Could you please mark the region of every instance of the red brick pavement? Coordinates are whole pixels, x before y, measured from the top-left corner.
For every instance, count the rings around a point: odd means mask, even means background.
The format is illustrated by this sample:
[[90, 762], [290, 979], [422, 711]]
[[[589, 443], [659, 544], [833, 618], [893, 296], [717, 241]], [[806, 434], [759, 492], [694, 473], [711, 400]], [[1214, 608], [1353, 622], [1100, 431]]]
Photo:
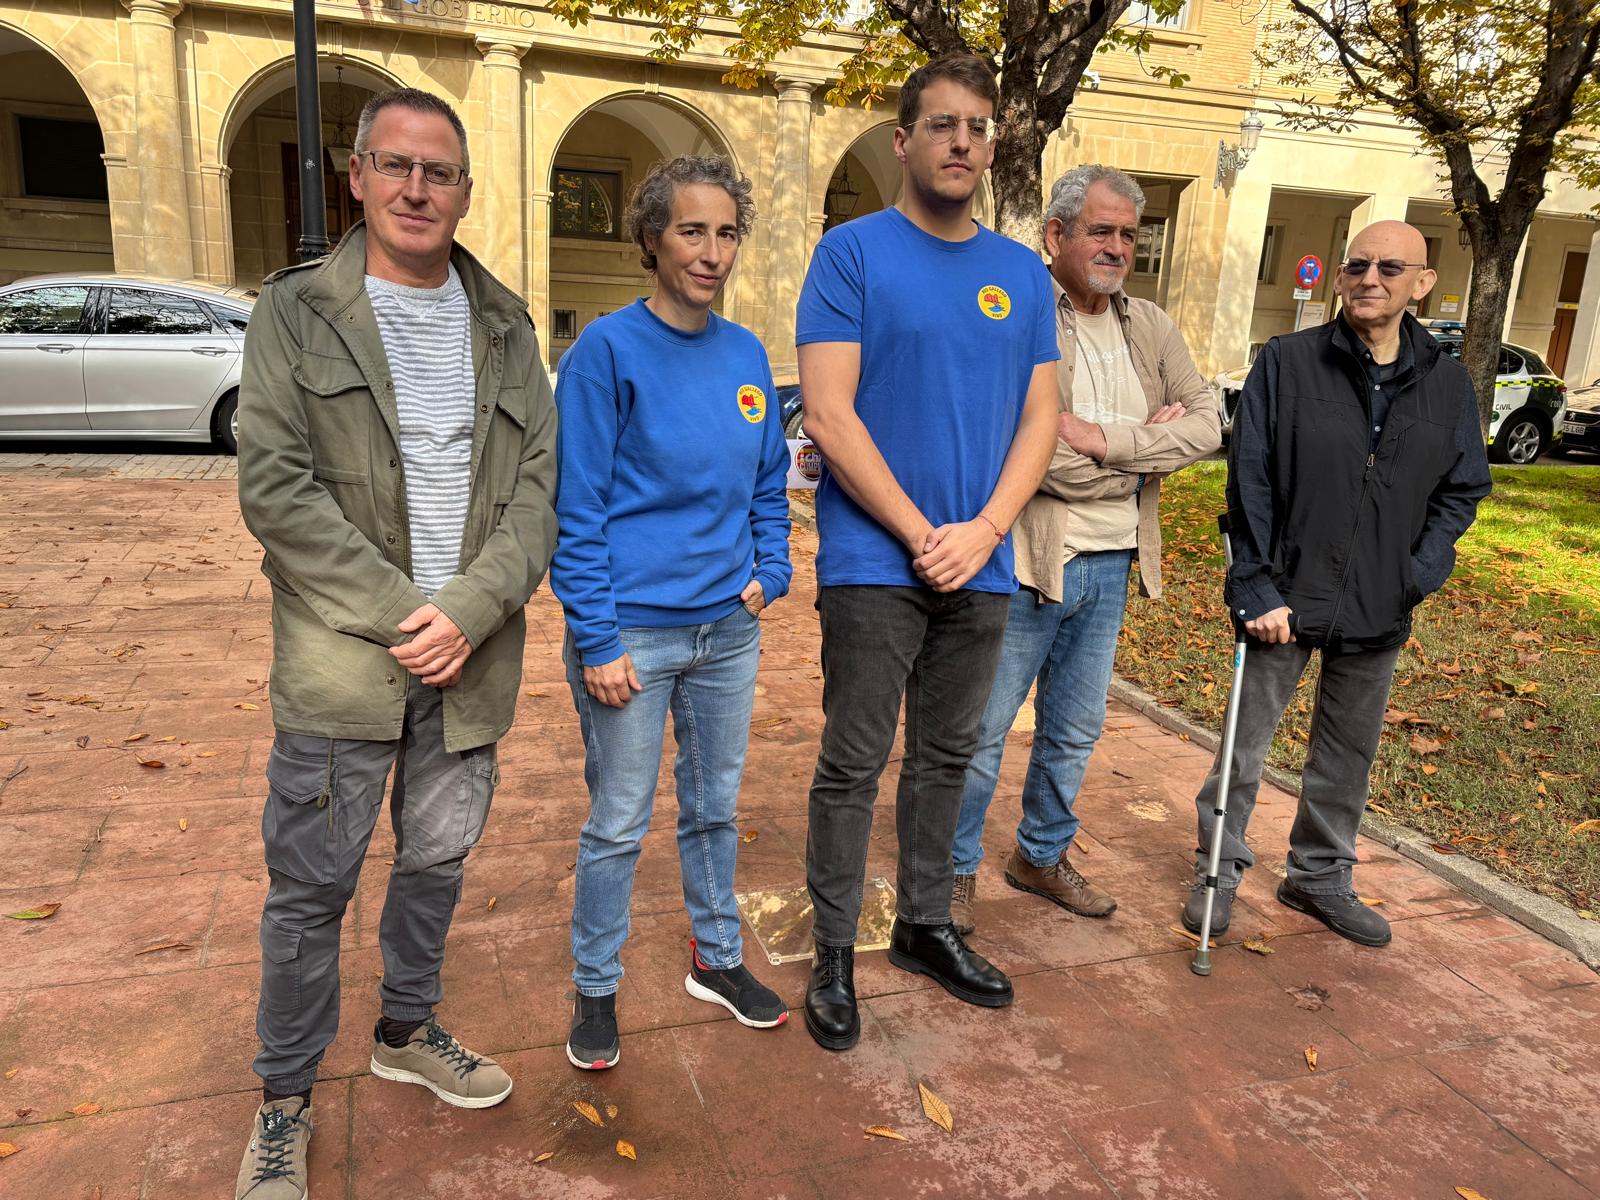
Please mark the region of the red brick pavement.
[[[1025, 737], [1013, 734], [979, 884], [977, 946], [1014, 974], [1018, 1001], [1007, 1011], [974, 1010], [869, 953], [859, 965], [865, 1032], [854, 1052], [833, 1056], [814, 1046], [798, 1020], [772, 1033], [749, 1031], [683, 993], [687, 939], [667, 803], [642, 856], [620, 1008], [626, 1052], [617, 1071], [581, 1076], [565, 1063], [571, 863], [585, 806], [579, 737], [559, 665], [560, 611], [546, 592], [533, 605], [519, 723], [502, 746], [503, 782], [451, 936], [443, 1018], [467, 1045], [497, 1055], [518, 1081], [511, 1100], [490, 1112], [464, 1112], [367, 1074], [386, 845], [382, 832], [344, 930], [344, 1018], [317, 1091], [312, 1194], [325, 1197], [847, 1197], [851, 1196], [1452, 1197], [1464, 1186], [1494, 1200], [1600, 1194], [1600, 985], [1576, 959], [1372, 842], [1362, 843], [1361, 891], [1383, 899], [1397, 932], [1388, 950], [1358, 949], [1272, 900], [1293, 800], [1268, 790], [1252, 831], [1264, 864], [1246, 884], [1209, 980], [1191, 975], [1189, 943], [1172, 931], [1184, 891], [1192, 796], [1208, 758], [1128, 711], [1113, 711], [1082, 796], [1079, 867], [1122, 900], [1110, 921], [1080, 920], [1006, 887], [998, 874], [1017, 812]], [[0, 1140], [19, 1149], [0, 1163], [0, 1195], [10, 1200], [227, 1196], [252, 1111], [257, 919], [265, 885], [257, 828], [270, 735], [268, 592], [228, 481], [143, 479], [128, 471], [7, 477], [0, 539], [0, 914], [58, 901], [49, 921], [0, 921]], [[807, 788], [821, 718], [810, 535], [798, 531], [796, 594], [770, 612], [742, 812], [741, 889], [802, 882]], [[885, 804], [868, 870], [893, 877], [893, 814]], [[918, 1080], [951, 1103], [953, 1135], [921, 1117]], [[805, 965], [758, 968], [798, 1007]], [[606, 1131], [589, 1127], [571, 1108], [581, 1098], [620, 1109]], [[1330, 993], [1321, 1010], [1298, 1008], [1288, 990], [1314, 984]], [[1262, 930], [1275, 935], [1270, 958], [1244, 952], [1237, 940]], [[874, 1123], [902, 1130], [907, 1143], [863, 1139]], [[637, 1146], [636, 1163], [613, 1153], [617, 1137]]]

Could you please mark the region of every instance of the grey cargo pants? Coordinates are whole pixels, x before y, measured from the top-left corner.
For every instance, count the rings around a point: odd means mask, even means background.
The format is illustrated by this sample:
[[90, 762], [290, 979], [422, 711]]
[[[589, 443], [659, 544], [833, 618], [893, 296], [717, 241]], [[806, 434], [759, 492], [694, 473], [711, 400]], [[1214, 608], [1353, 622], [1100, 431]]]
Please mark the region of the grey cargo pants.
[[278, 732], [267, 765], [269, 792], [261, 824], [270, 885], [261, 921], [262, 980], [256, 1027], [262, 1045], [253, 1067], [270, 1090], [286, 1095], [309, 1089], [338, 1025], [340, 928], [379, 815], [390, 766], [396, 770], [389, 809], [397, 843], [379, 930], [384, 971], [379, 990], [383, 1016], [410, 1022], [429, 1017], [442, 996], [440, 978], [446, 936], [461, 890], [465, 857], [483, 832], [498, 775], [494, 743], [458, 754], [444, 750], [442, 694], [411, 678], [402, 738], [392, 741], [332, 739]]

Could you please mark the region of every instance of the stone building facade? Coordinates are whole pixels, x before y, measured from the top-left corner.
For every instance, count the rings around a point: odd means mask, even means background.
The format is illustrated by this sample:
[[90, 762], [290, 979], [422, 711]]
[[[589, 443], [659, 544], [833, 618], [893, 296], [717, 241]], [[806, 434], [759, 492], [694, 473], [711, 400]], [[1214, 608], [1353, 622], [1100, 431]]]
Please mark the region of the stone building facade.
[[[375, 90], [406, 83], [441, 93], [457, 106], [468, 129], [476, 193], [461, 239], [527, 299], [553, 361], [593, 317], [623, 306], [647, 287], [637, 256], [617, 227], [628, 189], [655, 158], [691, 151], [725, 153], [753, 181], [760, 218], [722, 301], [725, 313], [761, 335], [780, 373], [793, 365], [793, 309], [810, 251], [828, 225], [893, 203], [900, 179], [891, 144], [892, 108], [833, 107], [824, 98], [853, 42], [848, 33], [814, 37], [785, 58], [759, 90], [722, 83], [728, 40], [712, 36], [674, 65], [653, 62], [650, 24], [601, 16], [576, 29], [535, 5], [464, 0], [322, 0], [317, 7], [325, 145], [348, 145], [361, 103]], [[0, 282], [39, 272], [99, 269], [247, 284], [292, 261], [298, 232], [291, 10], [287, 0], [0, 0]], [[1078, 161], [1109, 161], [1141, 178], [1151, 199], [1130, 289], [1169, 308], [1207, 372], [1244, 363], [1255, 345], [1295, 324], [1294, 265], [1305, 253], [1336, 263], [1350, 228], [1380, 217], [1406, 218], [1422, 227], [1441, 280], [1422, 315], [1464, 315], [1470, 264], [1433, 163], [1402, 128], [1377, 118], [1346, 134], [1293, 131], [1273, 123], [1274, 94], [1259, 84], [1251, 55], [1261, 28], [1218, 0], [1191, 0], [1181, 16], [1156, 28], [1146, 58], [1106, 53], [1047, 152], [1046, 179]], [[1557, 177], [1523, 252], [1507, 337], [1544, 355], [1575, 384], [1600, 377], [1600, 233], [1590, 213], [1598, 198]], [[1241, 119], [1254, 110], [1266, 119], [1259, 146], [1240, 170], [1218, 172], [1219, 146], [1239, 143]], [[325, 161], [330, 227], [337, 234], [353, 217], [339, 154]], [[1170, 63], [1192, 78], [1177, 90], [1149, 76], [1151, 63]], [[1326, 274], [1309, 302], [1333, 307]]]

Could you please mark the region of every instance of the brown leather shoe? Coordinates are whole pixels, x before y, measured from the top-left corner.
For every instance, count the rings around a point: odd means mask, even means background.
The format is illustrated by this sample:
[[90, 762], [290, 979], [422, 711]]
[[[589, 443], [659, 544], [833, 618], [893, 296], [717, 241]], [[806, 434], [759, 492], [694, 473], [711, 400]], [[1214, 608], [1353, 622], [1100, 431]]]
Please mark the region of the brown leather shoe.
[[1004, 867], [1005, 880], [1014, 888], [1041, 896], [1078, 915], [1094, 918], [1109, 917], [1117, 908], [1116, 899], [1092, 886], [1068, 861], [1065, 851], [1057, 863], [1047, 868], [1036, 867], [1022, 855], [1019, 848], [1014, 848]]
[[975, 875], [966, 875], [956, 874], [954, 880], [950, 908], [951, 918], [958, 932], [964, 936], [973, 933], [975, 929], [975, 915], [973, 906], [975, 901]]

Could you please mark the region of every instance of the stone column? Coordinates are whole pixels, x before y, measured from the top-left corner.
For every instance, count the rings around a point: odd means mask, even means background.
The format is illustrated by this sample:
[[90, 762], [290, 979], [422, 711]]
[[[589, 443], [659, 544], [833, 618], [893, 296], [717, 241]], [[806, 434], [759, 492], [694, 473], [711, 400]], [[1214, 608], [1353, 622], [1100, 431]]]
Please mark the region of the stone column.
[[1600, 224], [1596, 224], [1591, 240], [1565, 373], [1569, 387], [1587, 386], [1600, 378]]
[[1510, 340], [1518, 306], [1518, 297], [1527, 254], [1534, 227], [1530, 223], [1529, 229], [1522, 242], [1515, 260], [1508, 288], [1506, 308], [1501, 335], [1502, 341]]
[[185, 280], [195, 274], [178, 91], [174, 18], [181, 9], [180, 0], [123, 0], [130, 13], [134, 67], [136, 119], [135, 150], [143, 215], [144, 269], [153, 274]]
[[[1397, 193], [1377, 193], [1368, 196], [1353, 207], [1350, 218], [1349, 235], [1352, 238], [1368, 225], [1384, 220], [1407, 221], [1410, 200], [1408, 195]], [[1330, 272], [1333, 264], [1327, 264]]]
[[795, 365], [795, 310], [809, 256], [810, 234], [808, 215], [811, 99], [818, 82], [781, 76], [776, 82], [778, 97], [776, 141], [771, 187], [772, 207], [769, 241], [766, 344], [776, 374], [792, 373]]
[[484, 60], [486, 117], [484, 134], [472, 151], [475, 178], [474, 205], [482, 205], [483, 243], [485, 265], [512, 291], [525, 298], [528, 294], [526, 239], [523, 216], [525, 193], [522, 120], [522, 60], [531, 45], [498, 35], [479, 35], [475, 43]]
[[1230, 196], [1216, 288], [1216, 306], [1213, 314], [1207, 371], [1243, 364], [1247, 361], [1261, 254], [1272, 192], [1271, 179], [1246, 172], [1236, 181]]

